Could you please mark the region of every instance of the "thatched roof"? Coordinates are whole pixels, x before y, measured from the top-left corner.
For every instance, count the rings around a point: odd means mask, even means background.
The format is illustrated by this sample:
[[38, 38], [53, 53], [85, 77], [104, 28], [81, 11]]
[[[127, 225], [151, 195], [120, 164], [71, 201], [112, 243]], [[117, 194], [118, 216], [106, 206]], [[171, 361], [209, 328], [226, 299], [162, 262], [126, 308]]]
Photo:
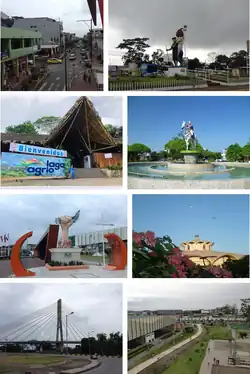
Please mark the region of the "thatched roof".
[[7, 144], [13, 142], [19, 143], [22, 144], [43, 145], [45, 142], [47, 137], [46, 135], [26, 134], [21, 134], [15, 133], [9, 132], [11, 133], [1, 133], [1, 142], [5, 144]]
[[80, 97], [64, 117], [58, 125], [47, 138], [45, 145], [57, 148], [61, 148], [65, 149], [73, 156], [77, 156], [81, 150], [90, 153], [115, 147], [118, 145], [105, 128], [100, 118], [91, 101], [86, 97]]

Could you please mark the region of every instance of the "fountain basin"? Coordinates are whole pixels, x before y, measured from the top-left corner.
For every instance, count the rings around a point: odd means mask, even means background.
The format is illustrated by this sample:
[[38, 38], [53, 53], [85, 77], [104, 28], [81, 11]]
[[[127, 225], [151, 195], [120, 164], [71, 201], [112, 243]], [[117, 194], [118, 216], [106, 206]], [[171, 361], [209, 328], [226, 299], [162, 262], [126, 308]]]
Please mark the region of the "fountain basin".
[[215, 171], [215, 167], [213, 164], [209, 163], [169, 163], [167, 164], [168, 172], [173, 173], [210, 173], [214, 171]]

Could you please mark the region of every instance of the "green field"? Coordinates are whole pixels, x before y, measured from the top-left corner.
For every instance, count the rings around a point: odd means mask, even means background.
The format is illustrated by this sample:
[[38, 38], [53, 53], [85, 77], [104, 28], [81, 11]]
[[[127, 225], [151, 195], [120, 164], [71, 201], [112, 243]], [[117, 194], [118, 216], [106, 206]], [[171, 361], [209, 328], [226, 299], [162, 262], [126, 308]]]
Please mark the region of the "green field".
[[44, 365], [59, 364], [63, 362], [65, 357], [61, 357], [49, 355], [35, 355], [33, 354], [29, 355], [21, 354], [23, 355], [18, 355], [0, 356], [0, 373], [3, 374], [7, 373], [7, 370], [9, 370], [23, 367], [24, 369], [28, 368], [33, 365]]
[[[134, 367], [147, 360], [159, 354], [172, 347], [173, 346], [173, 342], [169, 342], [157, 348], [152, 349], [145, 355], [139, 359], [135, 361], [134, 365], [130, 367], [130, 368]], [[180, 335], [175, 338], [175, 344], [177, 344], [184, 340], [185, 340], [189, 338], [194, 335], [196, 331], [192, 332], [185, 332], [181, 335]]]
[[[103, 257], [101, 256], [97, 256], [85, 255], [81, 255], [81, 259], [82, 261], [86, 260], [84, 261], [100, 262], [102, 263], [103, 259]], [[107, 259], [107, 256], [104, 257]]]
[[206, 333], [202, 341], [198, 343], [182, 355], [178, 357], [178, 358], [171, 366], [171, 367], [165, 370], [163, 374], [198, 374], [202, 362], [205, 354], [207, 345], [209, 340], [213, 339], [222, 340], [227, 340], [232, 338], [231, 330], [227, 327], [216, 326], [206, 327]]

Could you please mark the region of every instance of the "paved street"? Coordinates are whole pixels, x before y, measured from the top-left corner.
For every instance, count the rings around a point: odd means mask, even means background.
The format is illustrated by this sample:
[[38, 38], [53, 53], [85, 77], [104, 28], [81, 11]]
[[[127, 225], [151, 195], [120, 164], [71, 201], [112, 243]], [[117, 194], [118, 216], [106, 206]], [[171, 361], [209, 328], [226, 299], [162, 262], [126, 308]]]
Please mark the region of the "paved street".
[[[10, 260], [0, 260], [0, 278], [5, 278], [9, 277], [12, 273], [11, 265], [10, 264]], [[24, 258], [23, 257], [22, 262], [25, 268], [31, 268], [29, 267], [35, 268], [40, 267], [44, 265], [44, 261], [43, 261], [39, 259], [28, 258]]]
[[[69, 91], [95, 91], [96, 89], [94, 82], [83, 81], [83, 74], [85, 69], [83, 64], [81, 62], [80, 50], [78, 48], [75, 52], [76, 56], [76, 60], [72, 60], [67, 59], [67, 72], [68, 82], [67, 86]], [[65, 65], [64, 61], [60, 64], [52, 64], [48, 65], [50, 72], [38, 90], [41, 91], [65, 91]]]
[[101, 363], [102, 364], [98, 367], [90, 371], [90, 373], [99, 374], [122, 374], [122, 358], [114, 358], [104, 357], [100, 359]]

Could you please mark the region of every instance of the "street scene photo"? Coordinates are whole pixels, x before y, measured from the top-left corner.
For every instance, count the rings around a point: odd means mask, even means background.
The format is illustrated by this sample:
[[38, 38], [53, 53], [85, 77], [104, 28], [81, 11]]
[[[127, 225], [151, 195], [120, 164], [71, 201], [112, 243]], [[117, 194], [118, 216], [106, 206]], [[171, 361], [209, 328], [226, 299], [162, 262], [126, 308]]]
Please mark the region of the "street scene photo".
[[109, 71], [109, 91], [245, 91], [249, 91], [249, 0], [212, 0], [208, 1], [192, 0], [187, 1], [183, 0], [160, 0], [149, 2], [145, 5], [145, 0], [109, 0], [109, 29], [108, 33]]
[[47, 194], [43, 195], [29, 194], [1, 194], [0, 199], [0, 219], [1, 223], [0, 248], [0, 278], [19, 277], [32, 278], [125, 278], [127, 269], [127, 194], [92, 195], [88, 194], [78, 195]]
[[128, 374], [149, 374], [153, 373], [162, 374], [248, 374], [250, 370], [250, 304], [249, 283], [230, 283], [212, 282], [208, 283], [203, 281], [193, 282], [171, 280], [164, 284], [160, 280], [151, 281], [147, 280], [143, 283], [135, 283], [128, 288]]
[[250, 107], [250, 96], [244, 96], [145, 96], [129, 96], [128, 101], [128, 187], [132, 189], [250, 189], [250, 133], [249, 129]]
[[26, 0], [19, 2], [15, 0], [2, 0], [1, 7], [1, 90], [6, 91], [96, 91], [103, 90], [103, 0], [57, 0], [53, 1], [45, 0], [41, 2]]
[[249, 249], [250, 245], [249, 236], [249, 195], [220, 195], [191, 194], [174, 195], [137, 194], [133, 196], [133, 211], [132, 215], [133, 239], [133, 278], [140, 278], [249, 278]]
[[[100, 96], [89, 97], [83, 96], [65, 96], [61, 93], [57, 95], [50, 94], [48, 97], [40, 93], [35, 96], [31, 93], [22, 94], [18, 93], [9, 94], [4, 92], [1, 97], [1, 183], [3, 187], [8, 186], [22, 187], [27, 186], [98, 187], [122, 187], [122, 144], [123, 140], [122, 105], [122, 97]], [[16, 111], [17, 107], [23, 109]]]
[[26, 373], [39, 374], [74, 374], [86, 372], [97, 374], [122, 374], [122, 297], [123, 291], [122, 284], [117, 283], [107, 284], [92, 284], [88, 283], [71, 285], [65, 284], [34, 284], [22, 283], [16, 284], [0, 283], [0, 372], [4, 374], [22, 374]]

